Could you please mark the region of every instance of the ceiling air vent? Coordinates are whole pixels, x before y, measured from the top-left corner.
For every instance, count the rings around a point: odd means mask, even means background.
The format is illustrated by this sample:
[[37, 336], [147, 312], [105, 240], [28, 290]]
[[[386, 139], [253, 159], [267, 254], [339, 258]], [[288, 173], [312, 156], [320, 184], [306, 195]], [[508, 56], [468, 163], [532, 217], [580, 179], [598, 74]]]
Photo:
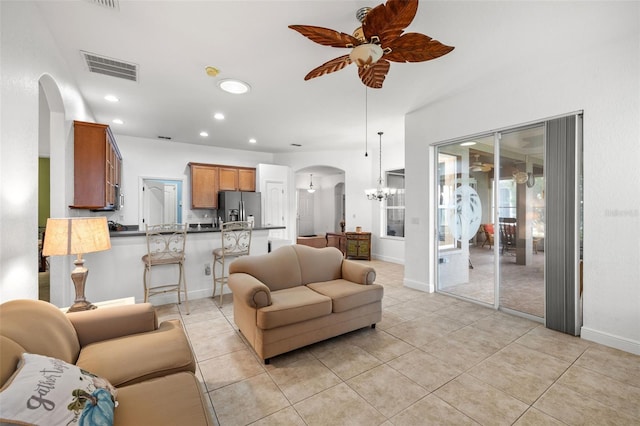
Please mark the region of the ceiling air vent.
[[119, 10], [119, 0], [85, 0], [91, 3], [111, 9], [118, 10]]
[[97, 55], [92, 53], [81, 51], [90, 72], [92, 72], [137, 82], [138, 80], [138, 66], [135, 64], [129, 63]]

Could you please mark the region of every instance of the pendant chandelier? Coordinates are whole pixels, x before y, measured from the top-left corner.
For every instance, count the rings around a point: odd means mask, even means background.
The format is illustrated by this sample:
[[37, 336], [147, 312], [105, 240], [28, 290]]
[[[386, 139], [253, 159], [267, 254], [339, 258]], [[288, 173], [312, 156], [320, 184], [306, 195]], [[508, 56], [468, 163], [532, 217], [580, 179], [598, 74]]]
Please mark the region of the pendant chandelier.
[[380, 168], [379, 177], [377, 183], [377, 187], [373, 189], [366, 189], [365, 192], [367, 199], [371, 200], [375, 200], [379, 201], [386, 200], [390, 197], [396, 194], [396, 189], [392, 188], [384, 187], [384, 181], [382, 178], [382, 158], [381, 139], [384, 132], [378, 132], [379, 138], [380, 149], [379, 156]]
[[307, 190], [308, 193], [313, 193], [315, 192], [315, 188], [313, 186], [312, 178], [312, 174], [310, 174], [310, 181], [309, 188]]

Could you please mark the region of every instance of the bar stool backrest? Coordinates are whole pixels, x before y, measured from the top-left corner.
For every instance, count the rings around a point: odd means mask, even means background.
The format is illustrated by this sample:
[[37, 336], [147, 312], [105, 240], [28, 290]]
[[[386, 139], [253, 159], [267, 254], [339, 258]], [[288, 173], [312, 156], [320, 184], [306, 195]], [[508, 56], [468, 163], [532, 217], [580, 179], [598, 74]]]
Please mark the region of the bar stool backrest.
[[250, 251], [252, 229], [248, 221], [224, 222], [221, 229], [223, 254], [225, 256], [237, 256], [248, 255]]
[[160, 224], [156, 225], [146, 225], [146, 237], [148, 253], [146, 257], [148, 263], [152, 264], [171, 263], [175, 263], [184, 261], [186, 238], [188, 228], [188, 224]]

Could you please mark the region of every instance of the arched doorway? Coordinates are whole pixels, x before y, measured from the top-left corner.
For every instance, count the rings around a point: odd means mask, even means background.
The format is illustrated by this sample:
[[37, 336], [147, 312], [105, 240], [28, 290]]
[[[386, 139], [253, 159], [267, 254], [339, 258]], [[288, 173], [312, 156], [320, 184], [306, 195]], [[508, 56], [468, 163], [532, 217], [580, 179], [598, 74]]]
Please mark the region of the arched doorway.
[[[39, 246], [40, 248], [47, 217], [65, 217], [67, 201], [65, 200], [68, 164], [67, 158], [64, 103], [58, 85], [50, 75], [44, 73], [39, 80], [38, 148], [39, 170], [38, 190], [39, 194], [38, 211], [38, 230]], [[39, 274], [39, 284], [38, 295], [39, 299], [49, 301], [60, 306], [64, 306], [65, 295], [69, 293], [70, 287], [65, 285], [64, 276], [69, 277], [69, 265], [64, 262], [64, 258], [60, 257], [45, 259], [39, 256], [38, 268]]]
[[344, 206], [345, 182], [345, 174], [344, 170], [329, 166], [315, 165], [300, 169], [295, 172], [296, 204], [296, 236], [324, 235], [328, 232], [340, 232], [340, 222], [345, 216]]

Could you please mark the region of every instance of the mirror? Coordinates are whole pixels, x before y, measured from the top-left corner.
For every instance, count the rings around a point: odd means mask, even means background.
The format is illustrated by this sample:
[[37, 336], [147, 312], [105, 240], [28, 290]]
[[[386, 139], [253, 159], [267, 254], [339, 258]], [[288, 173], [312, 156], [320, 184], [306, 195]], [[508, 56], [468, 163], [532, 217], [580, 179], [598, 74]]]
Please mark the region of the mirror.
[[141, 216], [139, 220], [140, 229], [144, 229], [146, 224], [182, 223], [182, 180], [159, 178], [142, 178], [141, 187], [141, 205], [140, 212]]

